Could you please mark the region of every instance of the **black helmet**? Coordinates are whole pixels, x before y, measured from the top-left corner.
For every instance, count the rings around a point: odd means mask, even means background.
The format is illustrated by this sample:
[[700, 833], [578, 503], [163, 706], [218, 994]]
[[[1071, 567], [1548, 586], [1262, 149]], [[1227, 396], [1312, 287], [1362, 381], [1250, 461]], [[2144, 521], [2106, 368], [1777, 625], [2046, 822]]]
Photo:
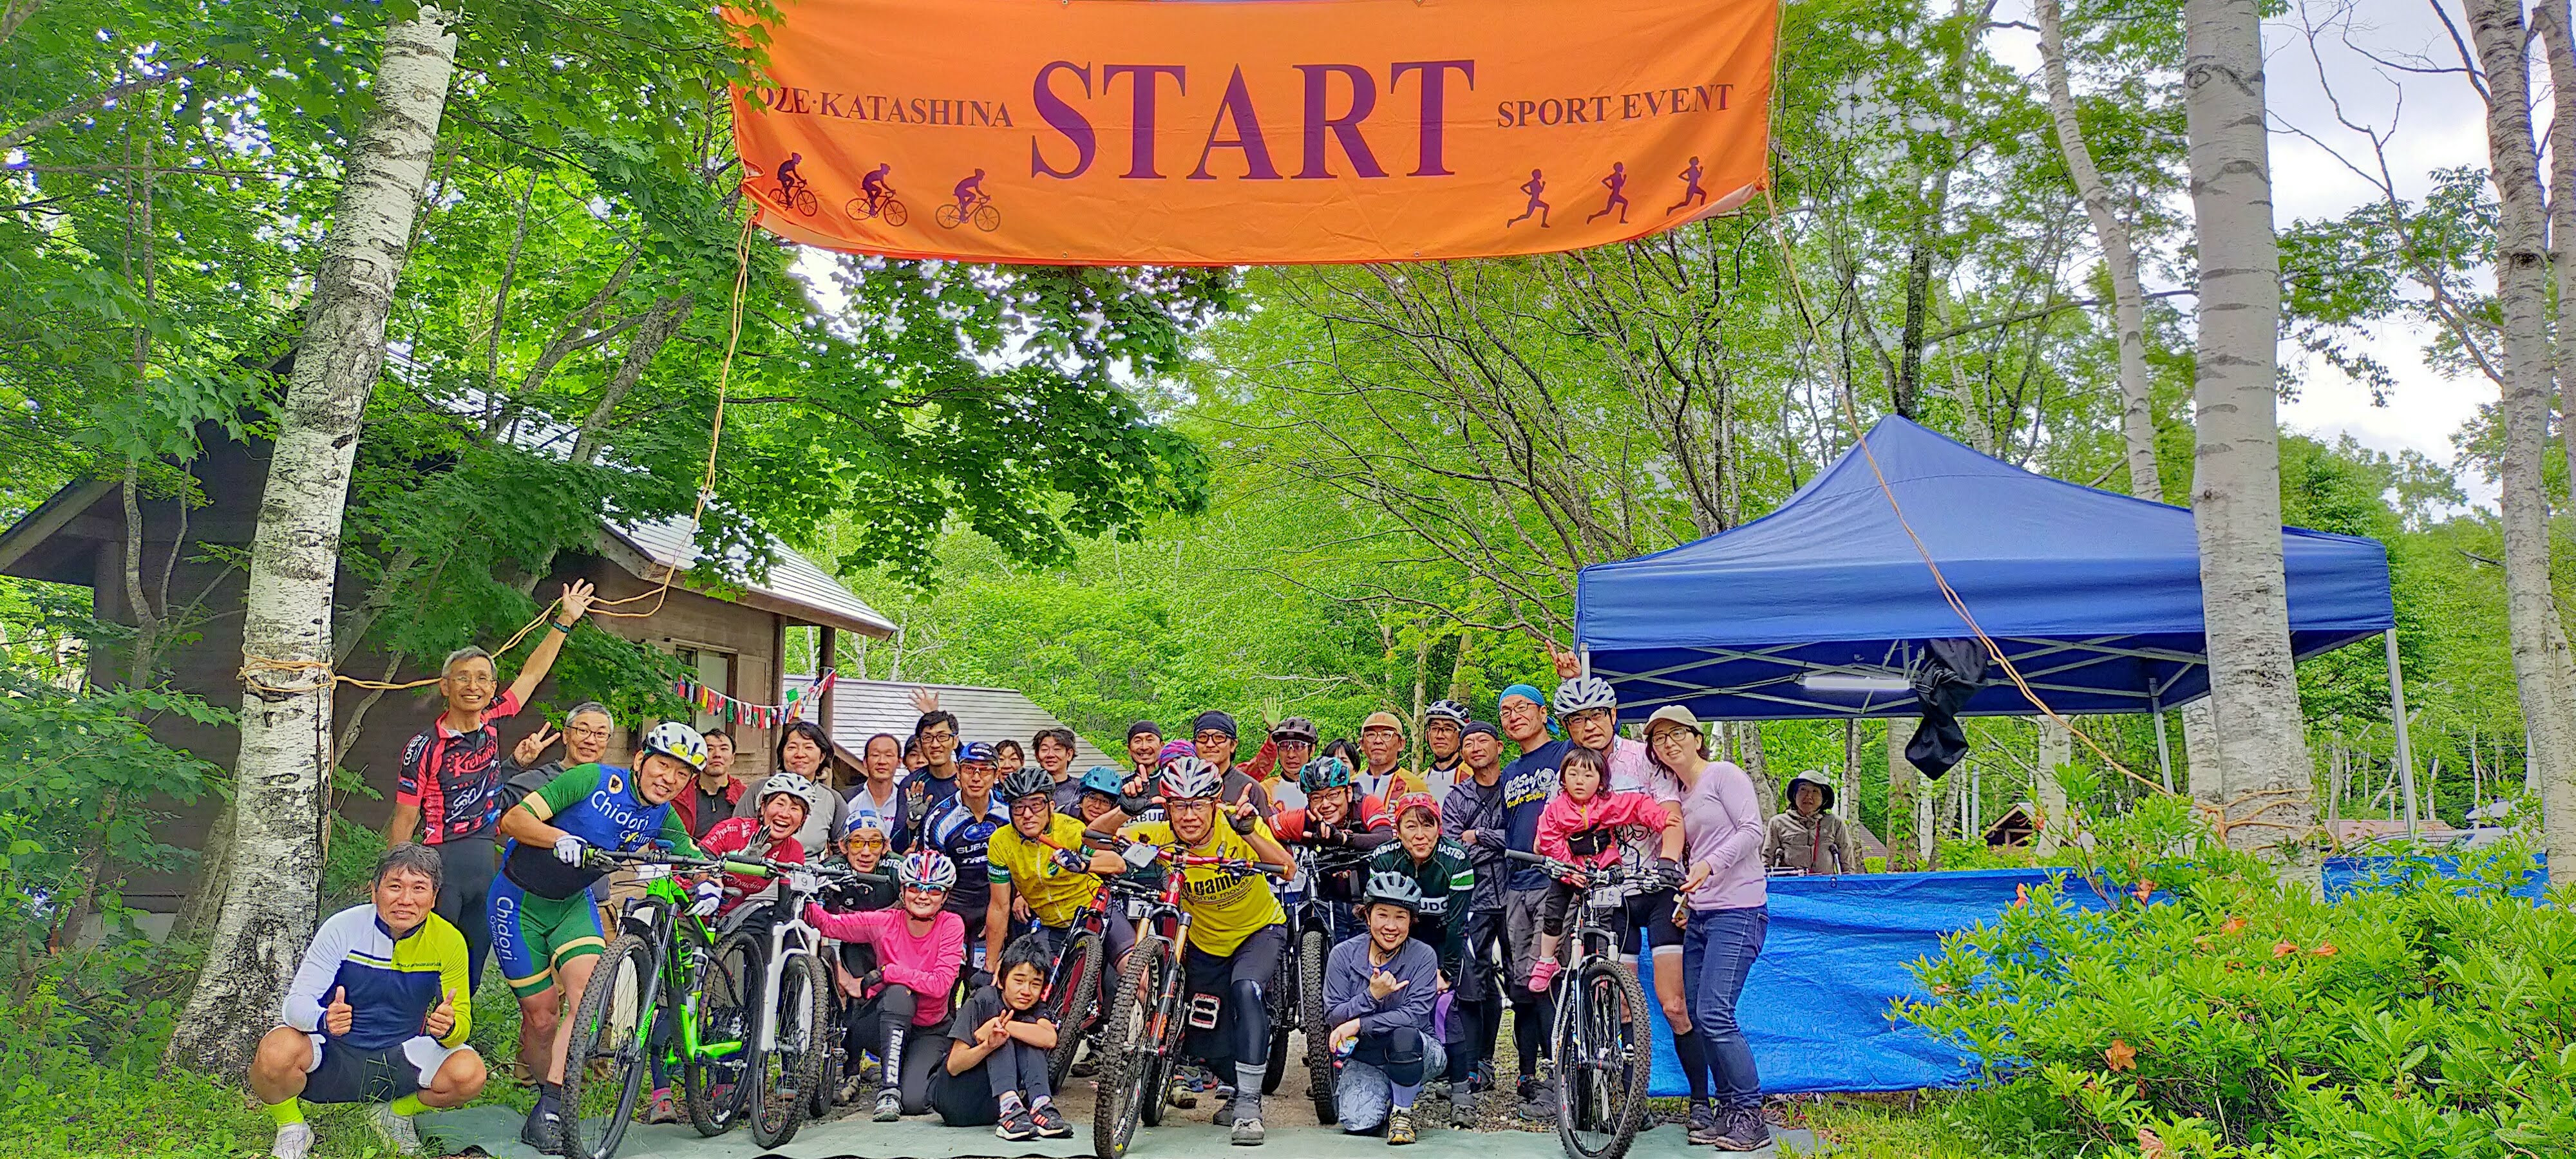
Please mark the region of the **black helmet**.
[[1027, 796], [1052, 795], [1054, 782], [1050, 774], [1041, 766], [1025, 766], [1006, 777], [998, 788], [998, 797], [1007, 802], [1016, 801]]
[[1272, 728], [1271, 736], [1274, 741], [1301, 741], [1311, 746], [1319, 741], [1319, 731], [1311, 720], [1301, 717], [1291, 717], [1281, 721]]

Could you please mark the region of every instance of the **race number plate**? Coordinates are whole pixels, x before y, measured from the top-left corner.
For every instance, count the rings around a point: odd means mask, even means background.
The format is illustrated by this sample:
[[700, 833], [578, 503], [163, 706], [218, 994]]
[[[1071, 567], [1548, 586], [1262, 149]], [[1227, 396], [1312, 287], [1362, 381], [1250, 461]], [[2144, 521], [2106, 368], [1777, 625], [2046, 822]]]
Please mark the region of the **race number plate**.
[[646, 882], [666, 878], [671, 875], [673, 867], [669, 865], [647, 863], [636, 867], [634, 873], [635, 881]]
[[1618, 886], [1602, 886], [1593, 888], [1590, 894], [1590, 905], [1597, 909], [1616, 909], [1624, 905], [1624, 894]]
[[1141, 920], [1146, 916], [1149, 906], [1144, 899], [1130, 899], [1127, 903], [1126, 908], [1128, 917], [1132, 920]]

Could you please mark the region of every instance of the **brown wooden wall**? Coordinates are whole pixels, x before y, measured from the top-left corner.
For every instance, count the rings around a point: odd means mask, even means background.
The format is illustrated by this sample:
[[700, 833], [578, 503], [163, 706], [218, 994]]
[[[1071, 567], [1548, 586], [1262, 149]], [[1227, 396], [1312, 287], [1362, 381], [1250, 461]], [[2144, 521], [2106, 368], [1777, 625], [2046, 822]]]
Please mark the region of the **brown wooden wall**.
[[[247, 547], [266, 466], [239, 449], [210, 447], [195, 469], [212, 505], [188, 513], [188, 540], [168, 586], [174, 605], [203, 600], [196, 640], [162, 652], [162, 664], [172, 685], [230, 710], [240, 703], [241, 623], [246, 576], [215, 563], [189, 562], [209, 544]], [[692, 647], [736, 653], [733, 696], [757, 703], [777, 703], [786, 618], [675, 587], [657, 605], [650, 597], [614, 610], [654, 612], [646, 618], [594, 616], [586, 624], [661, 649]], [[335, 732], [343, 732], [364, 704], [363, 726], [340, 766], [374, 793], [337, 791], [332, 804], [353, 821], [379, 830], [389, 814], [402, 750], [409, 737], [429, 725], [440, 709], [434, 686], [383, 694], [368, 706], [366, 692], [343, 685], [334, 697]], [[113, 491], [10, 569], [13, 573], [92, 586], [99, 619], [133, 624], [123, 579], [124, 523], [121, 500]], [[597, 555], [565, 553], [539, 592], [542, 597], [575, 577], [591, 580], [603, 601], [651, 592], [654, 587]], [[229, 769], [238, 755], [238, 729], [165, 718], [151, 725], [156, 738]], [[164, 797], [143, 806], [169, 815], [158, 839], [186, 849], [199, 849], [220, 803], [207, 798], [188, 806]], [[125, 870], [127, 904], [152, 912], [174, 912], [194, 875]], [[178, 506], [167, 500], [142, 503], [146, 586], [155, 588], [178, 525]], [[732, 772], [741, 780], [767, 775], [776, 731], [734, 728], [739, 754]], [[549, 678], [523, 714], [500, 725], [503, 744], [516, 743], [544, 717], [569, 707]], [[378, 680], [385, 675], [383, 655], [368, 647], [350, 658], [346, 673]], [[124, 650], [92, 658], [93, 680], [122, 682]], [[346, 609], [364, 597], [364, 585], [344, 569], [335, 588], [335, 604]], [[404, 682], [431, 676], [436, 657], [403, 664], [393, 679]], [[621, 721], [609, 758], [624, 761], [632, 752], [631, 722]], [[487, 625], [488, 645], [497, 644], [519, 625]]]

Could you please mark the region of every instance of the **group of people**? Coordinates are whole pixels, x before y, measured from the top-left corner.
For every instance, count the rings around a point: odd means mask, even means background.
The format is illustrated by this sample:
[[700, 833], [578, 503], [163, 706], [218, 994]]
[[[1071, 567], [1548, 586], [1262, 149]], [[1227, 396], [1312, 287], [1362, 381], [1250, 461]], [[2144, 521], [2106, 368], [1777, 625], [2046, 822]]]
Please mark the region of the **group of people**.
[[[1689, 1085], [1689, 1140], [1744, 1151], [1767, 1142], [1752, 1056], [1735, 1019], [1735, 1002], [1764, 937], [1767, 827], [1746, 774], [1708, 755], [1705, 731], [1687, 710], [1667, 706], [1647, 718], [1642, 740], [1618, 735], [1616, 692], [1560, 655], [1554, 698], [1525, 683], [1502, 690], [1494, 723], [1445, 700], [1423, 714], [1429, 768], [1404, 768], [1408, 721], [1383, 711], [1364, 720], [1357, 741], [1324, 741], [1311, 720], [1273, 724], [1247, 759], [1232, 715], [1203, 711], [1180, 738], [1145, 720], [1126, 730], [1125, 763], [1077, 770], [1071, 732], [1049, 728], [1029, 741], [964, 742], [956, 717], [925, 698], [911, 735], [870, 737], [848, 790], [833, 787], [831, 739], [809, 721], [783, 726], [771, 774], [754, 786], [732, 778], [733, 737], [667, 721], [646, 731], [628, 765], [607, 764], [614, 724], [603, 705], [583, 704], [504, 750], [497, 725], [521, 709], [591, 600], [587, 584], [572, 584], [528, 662], [505, 690], [481, 650], [460, 650], [441, 669], [445, 712], [409, 744], [371, 899], [324, 922], [252, 1067], [251, 1086], [278, 1120], [276, 1159], [302, 1159], [313, 1140], [297, 1101], [374, 1103], [372, 1120], [400, 1152], [418, 1148], [409, 1115], [472, 1100], [486, 1081], [484, 1063], [464, 1042], [485, 956], [496, 957], [521, 1010], [518, 1069], [539, 1090], [522, 1138], [544, 1152], [561, 1149], [566, 1025], [600, 953], [610, 881], [586, 851], [661, 845], [688, 857], [728, 855], [856, 869], [801, 915], [831, 941], [846, 1102], [864, 1103], [872, 1080], [878, 1121], [925, 1113], [1018, 1140], [1071, 1134], [1048, 1080], [1059, 1031], [1043, 1002], [1057, 959], [1107, 877], [1177, 873], [1190, 928], [1183, 963], [1188, 992], [1218, 1012], [1192, 1022], [1184, 1053], [1205, 1070], [1169, 1093], [1176, 1106], [1213, 1086], [1234, 1143], [1260, 1144], [1272, 1029], [1265, 998], [1287, 945], [1285, 896], [1321, 898], [1332, 943], [1323, 977], [1335, 1098], [1341, 1128], [1410, 1144], [1416, 1099], [1437, 1080], [1461, 1103], [1504, 1088], [1494, 1066], [1504, 1011], [1512, 1011], [1523, 1113], [1552, 1118], [1555, 1099], [1540, 1076], [1554, 975], [1574, 958], [1564, 935], [1577, 890], [1553, 871], [1623, 864], [1628, 894], [1615, 919], [1622, 958], [1655, 955], [1654, 984]], [[730, 925], [779, 917], [765, 878], [721, 874], [693, 885], [698, 912]], [[1136, 934], [1110, 906], [1108, 987]], [[1302, 880], [1294, 846], [1335, 851], [1314, 881]], [[647, 1117], [679, 1117], [658, 1064]]]

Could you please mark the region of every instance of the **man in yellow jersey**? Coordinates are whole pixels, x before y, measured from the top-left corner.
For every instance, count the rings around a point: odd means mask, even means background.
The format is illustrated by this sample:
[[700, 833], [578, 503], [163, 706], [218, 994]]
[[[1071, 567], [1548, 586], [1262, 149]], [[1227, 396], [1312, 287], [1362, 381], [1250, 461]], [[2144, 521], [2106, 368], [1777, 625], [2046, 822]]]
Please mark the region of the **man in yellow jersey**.
[[[985, 930], [986, 960], [998, 962], [1011, 933], [1013, 899], [1025, 901], [1034, 920], [1033, 933], [1052, 961], [1065, 952], [1076, 917], [1098, 892], [1101, 875], [1121, 872], [1128, 867], [1115, 855], [1086, 849], [1084, 823], [1052, 809], [1056, 782], [1043, 766], [1028, 766], [1001, 782], [997, 795], [1007, 803], [1010, 824], [992, 834], [987, 848], [987, 878], [991, 888]], [[1134, 941], [1134, 932], [1122, 906], [1109, 911], [1107, 937], [1112, 960], [1123, 957]]]
[[[1158, 784], [1168, 819], [1126, 826], [1122, 835], [1133, 841], [1178, 849], [1185, 857], [1220, 858], [1242, 866], [1183, 866], [1182, 908], [1191, 918], [1182, 968], [1194, 1006], [1202, 995], [1217, 996], [1222, 1004], [1213, 1028], [1193, 1027], [1185, 1053], [1216, 1068], [1231, 1063], [1236, 1077], [1234, 1102], [1219, 1110], [1214, 1122], [1231, 1126], [1234, 1145], [1259, 1145], [1263, 1140], [1261, 1092], [1272, 1034], [1264, 994], [1285, 948], [1284, 912], [1261, 865], [1293, 878], [1294, 860], [1273, 836], [1249, 798], [1227, 809], [1217, 803], [1224, 775], [1209, 762], [1193, 756], [1176, 758], [1163, 769]], [[1121, 833], [1128, 816], [1122, 807], [1097, 818], [1089, 828], [1095, 834]]]

